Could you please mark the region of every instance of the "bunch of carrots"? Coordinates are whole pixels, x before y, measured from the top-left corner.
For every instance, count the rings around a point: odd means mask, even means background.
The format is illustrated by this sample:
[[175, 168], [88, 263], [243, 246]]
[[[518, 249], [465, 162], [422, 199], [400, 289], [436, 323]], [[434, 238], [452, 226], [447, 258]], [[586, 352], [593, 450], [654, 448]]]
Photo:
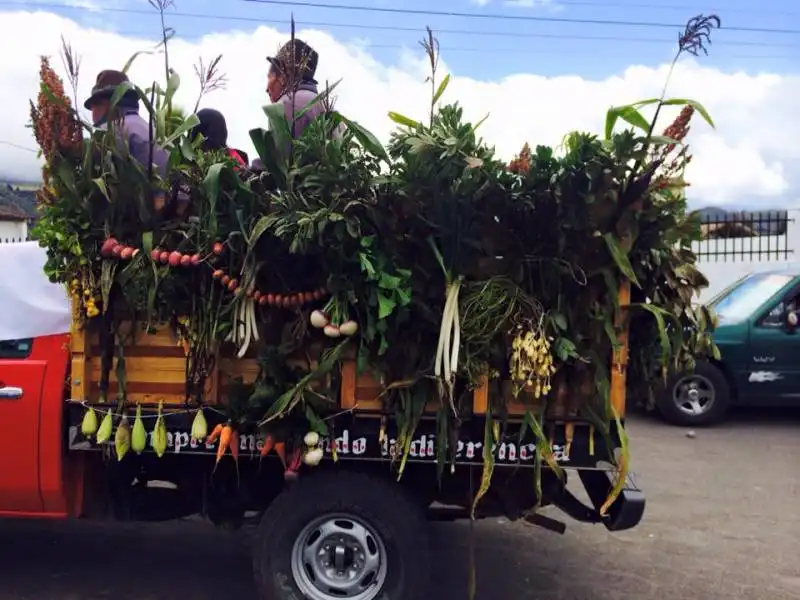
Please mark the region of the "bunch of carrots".
[[[220, 423], [214, 427], [206, 439], [207, 444], [219, 443], [216, 455], [215, 469], [228, 450], [235, 461], [238, 461], [240, 447], [239, 434], [230, 423], [224, 424]], [[285, 469], [285, 479], [296, 479], [299, 468], [302, 463], [303, 453], [302, 448], [296, 448], [287, 464], [286, 447], [284, 442], [276, 441], [273, 436], [267, 435], [260, 453], [262, 459], [267, 456], [274, 450]]]

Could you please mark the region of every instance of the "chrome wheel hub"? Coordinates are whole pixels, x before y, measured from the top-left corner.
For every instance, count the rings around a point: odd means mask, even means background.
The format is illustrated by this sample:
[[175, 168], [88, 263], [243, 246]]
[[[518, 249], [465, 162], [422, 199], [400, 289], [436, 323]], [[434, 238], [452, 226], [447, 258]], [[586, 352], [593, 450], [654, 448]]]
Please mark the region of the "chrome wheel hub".
[[317, 519], [304, 528], [296, 540], [292, 550], [292, 571], [296, 583], [305, 596], [311, 600], [372, 600], [377, 597], [386, 579], [386, 551], [383, 543], [371, 527], [358, 518], [346, 515], [334, 515]]
[[692, 375], [683, 378], [675, 384], [672, 395], [674, 403], [679, 410], [684, 413], [696, 417], [704, 414], [708, 412], [713, 404], [715, 399], [715, 389], [708, 379], [699, 375]]

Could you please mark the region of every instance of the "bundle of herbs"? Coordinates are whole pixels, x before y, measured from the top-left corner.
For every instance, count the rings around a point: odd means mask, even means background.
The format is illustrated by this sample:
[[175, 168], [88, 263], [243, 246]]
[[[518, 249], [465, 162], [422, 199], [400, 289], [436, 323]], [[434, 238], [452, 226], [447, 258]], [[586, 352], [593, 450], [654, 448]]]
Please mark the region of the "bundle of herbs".
[[[697, 356], [716, 353], [709, 336], [714, 316], [692, 298], [707, 282], [696, 268], [690, 244], [698, 235], [697, 218], [686, 210], [684, 170], [690, 158], [683, 139], [695, 113], [713, 125], [701, 104], [663, 96], [608, 110], [604, 137], [574, 131], [565, 138], [562, 151], [545, 146], [527, 147], [507, 166], [479, 136], [479, 124], [468, 123], [459, 104], [440, 105], [451, 79], [437, 79], [438, 45], [430, 30], [423, 44], [432, 65], [430, 114], [421, 119], [389, 113], [398, 126], [386, 148], [368, 131], [336, 110], [330, 85], [317, 97], [326, 109], [297, 137], [281, 105], [264, 107], [269, 128], [249, 132], [264, 169], [239, 168], [223, 153], [202, 151], [198, 140], [188, 137], [198, 117], [182, 115], [172, 104], [181, 79], [166, 63], [167, 83], [143, 89], [127, 83], [112, 97], [112, 107], [126, 91], [136, 92], [153, 125], [153, 141], [169, 152], [168, 174], [163, 178], [137, 164], [118, 140], [116, 130], [95, 131], [77, 116], [50, 66], [43, 61], [42, 92], [32, 114], [36, 132], [47, 130], [47, 119], [66, 130], [39, 136], [47, 162], [37, 239], [48, 250], [48, 276], [70, 286], [83, 327], [99, 327], [107, 356], [104, 378], [117, 356], [117, 379], [123, 383], [126, 340], [122, 325], [132, 321], [147, 329], [167, 322], [178, 331], [187, 351], [187, 400], [202, 409], [204, 384], [221, 354], [260, 361], [256, 380], [239, 384], [227, 412], [236, 430], [260, 429], [272, 436], [278, 422], [325, 435], [340, 409], [339, 372], [344, 361], [355, 360], [361, 373], [368, 368], [382, 385], [385, 418], [395, 419], [404, 453], [426, 406], [438, 409], [440, 467], [455, 459], [454, 433], [472, 414], [474, 389], [489, 385], [486, 468], [478, 497], [488, 488], [493, 463], [492, 446], [510, 402], [523, 402], [527, 427], [541, 435], [549, 408], [593, 422], [603, 432], [619, 416], [627, 354], [632, 358], [627, 385], [635, 397], [648, 397], [670, 369], [690, 367]], [[697, 17], [686, 26], [676, 56], [703, 51], [717, 17]], [[197, 69], [203, 93], [223, 84], [216, 60]], [[654, 134], [659, 115], [673, 105], [684, 109], [662, 136]], [[543, 458], [553, 457], [544, 436], [538, 435]], [[118, 406], [126, 406], [125, 385], [119, 385]], [[90, 131], [79, 148], [74, 131]], [[655, 108], [649, 121], [641, 110]], [[621, 120], [632, 128], [615, 129]]]

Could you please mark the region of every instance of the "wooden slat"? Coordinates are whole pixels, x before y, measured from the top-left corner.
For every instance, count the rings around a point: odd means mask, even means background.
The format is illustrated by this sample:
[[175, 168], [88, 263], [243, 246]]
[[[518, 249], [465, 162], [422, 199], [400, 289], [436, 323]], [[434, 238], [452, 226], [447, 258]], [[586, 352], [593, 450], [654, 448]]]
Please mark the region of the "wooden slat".
[[[70, 393], [72, 398], [82, 400], [88, 399], [88, 385], [91, 378], [89, 370], [89, 366], [86, 355], [86, 333], [84, 329], [79, 327], [74, 322], [70, 338], [71, 364], [70, 377], [71, 385], [71, 389]], [[74, 315], [74, 308], [79, 299], [73, 296], [71, 300]]]
[[355, 409], [358, 404], [356, 391], [357, 373], [357, 366], [355, 361], [351, 360], [343, 361], [341, 372], [341, 385], [340, 400], [341, 408], [345, 410]]
[[[344, 360], [342, 364], [340, 398], [340, 405], [342, 409], [347, 410], [376, 412], [384, 409], [384, 395], [385, 387], [368, 369], [357, 375], [357, 365], [355, 360]], [[426, 405], [424, 413], [436, 413], [439, 409], [438, 400], [432, 398]]]
[[[510, 381], [504, 381], [501, 387], [505, 400], [506, 410], [510, 416], [522, 416], [529, 409], [535, 412], [539, 410], [541, 405], [541, 401], [537, 401], [531, 393], [523, 390], [515, 399], [513, 396], [512, 389], [512, 385]], [[482, 415], [487, 413], [489, 405], [489, 387], [488, 378], [484, 377], [481, 384], [473, 393], [473, 414]]]
[[[124, 348], [124, 354], [126, 358], [177, 358], [185, 359], [186, 353], [182, 347], [174, 346], [148, 346], [143, 344], [127, 345]], [[92, 345], [90, 351], [91, 356], [96, 357], [101, 355], [101, 348], [97, 345]]]
[[257, 361], [252, 359], [220, 358], [219, 365], [220, 377], [227, 380], [237, 377], [242, 377], [243, 381], [247, 383], [253, 382], [259, 371], [259, 366]]
[[[177, 384], [147, 383], [135, 383], [126, 385], [126, 398], [129, 403], [139, 403], [147, 405], [162, 402], [166, 405], [185, 405], [185, 386]], [[115, 402], [119, 384], [115, 382], [109, 382], [108, 397], [109, 402]], [[91, 384], [89, 394], [91, 399], [96, 400], [99, 396], [99, 385], [96, 381]]]
[[[128, 383], [143, 382], [152, 383], [185, 385], [186, 358], [177, 358], [127, 357], [125, 361], [125, 375]], [[101, 364], [100, 359], [91, 361], [91, 381], [99, 382], [101, 374]], [[115, 365], [111, 368], [109, 380], [113, 382], [117, 382]]]

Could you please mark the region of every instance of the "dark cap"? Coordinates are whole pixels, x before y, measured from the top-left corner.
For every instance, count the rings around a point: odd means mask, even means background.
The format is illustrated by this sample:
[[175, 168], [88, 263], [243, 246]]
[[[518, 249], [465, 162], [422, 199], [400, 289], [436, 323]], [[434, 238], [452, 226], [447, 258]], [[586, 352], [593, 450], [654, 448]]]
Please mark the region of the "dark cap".
[[318, 53], [306, 43], [301, 40], [295, 38], [282, 46], [279, 50], [275, 57], [267, 57], [267, 59], [279, 72], [285, 75], [290, 75], [293, 70], [297, 78], [298, 82], [303, 81], [313, 83], [317, 83], [314, 78], [318, 63]]
[[200, 123], [193, 128], [190, 134], [192, 138], [201, 133], [206, 139], [204, 145], [206, 149], [221, 149], [226, 147], [228, 134], [225, 117], [219, 111], [209, 108], [203, 108], [196, 113]]
[[111, 98], [117, 87], [123, 83], [129, 82], [127, 75], [122, 72], [114, 70], [104, 70], [99, 73], [97, 77], [96, 82], [92, 89], [91, 96], [85, 101], [84, 106], [86, 109], [90, 109], [92, 105], [98, 100]]

